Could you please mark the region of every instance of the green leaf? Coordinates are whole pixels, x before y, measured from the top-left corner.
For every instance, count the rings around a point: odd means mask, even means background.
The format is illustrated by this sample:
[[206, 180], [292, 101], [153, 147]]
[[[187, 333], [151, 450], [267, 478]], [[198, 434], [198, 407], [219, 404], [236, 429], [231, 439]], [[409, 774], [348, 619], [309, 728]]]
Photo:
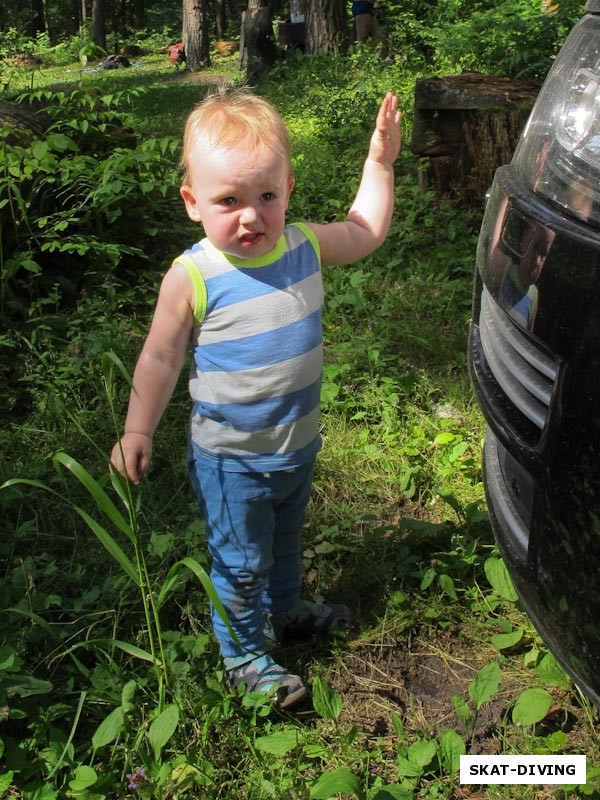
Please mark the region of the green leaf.
[[126, 382], [130, 390], [137, 394], [133, 382], [132, 376], [118, 355], [111, 350], [104, 353], [102, 359], [102, 369], [104, 374], [107, 375], [110, 371], [112, 365], [116, 366], [121, 375]]
[[137, 689], [137, 682], [132, 679], [127, 682], [124, 686], [121, 693], [121, 705], [124, 712], [127, 713], [134, 710], [133, 700]]
[[402, 740], [404, 737], [404, 728], [402, 720], [400, 716], [396, 712], [392, 712], [391, 716], [391, 720], [392, 726], [399, 740]]
[[494, 661], [482, 668], [477, 674], [469, 687], [469, 696], [478, 709], [497, 692], [502, 678], [502, 673], [498, 662]]
[[75, 777], [69, 783], [71, 790], [74, 794], [81, 794], [96, 782], [98, 778], [96, 771], [92, 767], [85, 765], [79, 765], [75, 771]]
[[6, 792], [10, 788], [14, 775], [14, 771], [9, 771], [0, 775], [0, 792], [2, 793]]
[[339, 547], [337, 545], [331, 542], [327, 541], [323, 541], [316, 544], [314, 548], [316, 553], [321, 554], [329, 554], [336, 551]]
[[362, 789], [358, 777], [346, 767], [340, 767], [333, 772], [324, 773], [315, 783], [311, 789], [309, 797], [313, 800], [327, 800], [341, 793], [344, 793], [352, 797], [363, 798]]
[[333, 691], [329, 686], [318, 674], [314, 679], [312, 687], [313, 702], [314, 710], [323, 718], [338, 722], [343, 706], [343, 702], [340, 696]]
[[446, 594], [453, 599], [456, 600], [458, 599], [453, 579], [449, 575], [445, 574], [439, 574], [439, 582], [441, 587], [445, 594]]
[[16, 696], [23, 697], [28, 697], [48, 694], [53, 691], [54, 687], [51, 682], [35, 678], [33, 676], [22, 673], [14, 676], [9, 674], [3, 676], [2, 681], [2, 687], [6, 692], [9, 698]]
[[109, 744], [116, 740], [123, 729], [125, 719], [122, 707], [117, 707], [101, 722], [92, 737], [92, 741], [93, 749], [96, 750]]
[[434, 579], [436, 574], [434, 568], [428, 568], [425, 572], [423, 576], [421, 581], [420, 588], [423, 591], [427, 589], [430, 586]]
[[158, 665], [161, 664], [159, 660], [153, 657], [151, 653], [127, 642], [119, 640], [111, 640], [112, 644], [127, 654], [139, 659]]
[[473, 716], [472, 710], [467, 703], [462, 697], [456, 695], [452, 697], [452, 702], [457, 715], [459, 719], [465, 727], [467, 727]]
[[47, 141], [35, 141], [32, 146], [32, 152], [34, 157], [40, 162], [48, 152], [49, 149]]
[[430, 764], [434, 758], [437, 752], [437, 746], [435, 740], [418, 740], [409, 747], [407, 754], [409, 761], [417, 765], [422, 769]]
[[462, 441], [453, 447], [451, 452], [448, 458], [450, 463], [454, 463], [458, 459], [466, 452], [469, 446], [467, 442]]
[[491, 641], [495, 648], [499, 651], [512, 648], [522, 640], [524, 633], [524, 628], [519, 628], [509, 633], [493, 635]]
[[496, 593], [504, 599], [514, 602], [518, 601], [518, 596], [515, 590], [503, 560], [491, 557], [484, 562], [484, 568], [486, 576], [490, 584]]
[[422, 774], [422, 769], [419, 765], [405, 757], [399, 755], [397, 760], [398, 774], [400, 778], [420, 778]]
[[260, 751], [280, 756], [284, 755], [296, 748], [301, 740], [300, 731], [294, 727], [290, 729], [285, 729], [269, 735], [258, 737], [255, 742], [255, 746]]
[[0, 648], [0, 672], [4, 671], [11, 670], [15, 664], [16, 655], [12, 647], [7, 645]]
[[544, 684], [552, 686], [560, 686], [564, 687], [568, 686], [570, 682], [570, 678], [557, 660], [551, 653], [546, 653], [535, 668], [539, 678]]
[[413, 800], [414, 796], [413, 792], [400, 784], [389, 784], [379, 788], [371, 800]]
[[525, 726], [530, 726], [544, 719], [552, 703], [552, 696], [544, 689], [540, 687], [537, 687], [528, 689], [521, 693], [512, 711], [512, 719], [515, 724]]
[[167, 706], [151, 725], [148, 734], [148, 740], [153, 750], [155, 761], [159, 761], [161, 750], [169, 740], [175, 731], [179, 721], [179, 709], [177, 705], [172, 704]]
[[72, 138], [60, 133], [52, 133], [48, 135], [46, 140], [52, 149], [63, 152], [69, 149], [73, 150], [77, 150], [77, 146]]
[[439, 738], [439, 746], [440, 760], [442, 765], [447, 772], [452, 775], [458, 773], [460, 766], [460, 756], [466, 754], [466, 749], [464, 741], [458, 733], [451, 729], [443, 731]]

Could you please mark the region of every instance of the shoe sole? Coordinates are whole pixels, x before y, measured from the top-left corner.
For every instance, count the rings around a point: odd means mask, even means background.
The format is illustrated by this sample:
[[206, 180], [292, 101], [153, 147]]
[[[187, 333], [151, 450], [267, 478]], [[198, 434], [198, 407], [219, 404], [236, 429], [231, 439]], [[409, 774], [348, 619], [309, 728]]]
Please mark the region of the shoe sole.
[[305, 699], [308, 694], [308, 690], [306, 686], [303, 686], [288, 694], [281, 700], [277, 699], [275, 704], [278, 709], [287, 709]]

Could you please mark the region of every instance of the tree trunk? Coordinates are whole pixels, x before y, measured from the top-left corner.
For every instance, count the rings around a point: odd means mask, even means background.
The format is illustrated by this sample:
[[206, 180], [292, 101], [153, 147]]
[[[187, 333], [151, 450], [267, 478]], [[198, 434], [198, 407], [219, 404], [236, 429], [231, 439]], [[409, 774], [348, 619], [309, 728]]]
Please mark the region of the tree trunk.
[[255, 79], [258, 75], [275, 62], [277, 56], [273, 33], [273, 26], [270, 8], [266, 0], [249, 0], [247, 9], [243, 12], [240, 45], [240, 57], [239, 62], [240, 68], [246, 68], [247, 78], [251, 80]]
[[210, 65], [210, 46], [208, 22], [206, 11], [206, 0], [183, 0], [183, 24], [182, 39], [186, 60], [186, 70], [191, 71], [197, 71]]
[[214, 6], [215, 14], [215, 31], [217, 39], [224, 39], [226, 31], [227, 25], [226, 0], [215, 0]]
[[140, 29], [145, 27], [145, 7], [144, 0], [134, 0], [133, 5], [133, 22], [135, 29]]
[[32, 0], [32, 17], [31, 24], [32, 36], [35, 37], [39, 34], [46, 32], [46, 22], [44, 4], [44, 0]]
[[93, 40], [96, 45], [106, 51], [106, 30], [105, 15], [104, 0], [93, 0], [92, 5], [92, 14]]
[[306, 47], [306, 53], [313, 53], [322, 52], [330, 54], [337, 54], [346, 51], [348, 40], [348, 36], [345, 0], [305, 0]]

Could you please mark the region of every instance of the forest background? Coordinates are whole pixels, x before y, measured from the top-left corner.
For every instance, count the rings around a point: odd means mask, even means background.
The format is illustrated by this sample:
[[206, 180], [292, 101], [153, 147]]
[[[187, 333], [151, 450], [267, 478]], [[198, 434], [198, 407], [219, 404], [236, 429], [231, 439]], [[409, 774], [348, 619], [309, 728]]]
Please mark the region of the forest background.
[[[185, 472], [188, 403], [185, 373], [158, 431], [151, 473], [138, 490], [108, 474], [108, 454], [123, 424], [132, 370], [150, 321], [159, 280], [173, 258], [201, 236], [186, 218], [178, 193], [178, 159], [184, 118], [205, 93], [225, 83], [244, 84], [237, 57], [243, 3], [206, 3], [203, 21], [211, 41], [232, 41], [233, 53], [211, 46], [209, 67], [188, 71], [169, 62], [167, 47], [182, 37], [183, 8], [125, 0], [105, 2], [106, 47], [99, 48], [80, 2], [47, 2], [25, 8], [0, 1], [0, 71], [3, 141], [0, 151], [0, 319], [1, 411], [0, 490], [0, 797], [45, 800], [57, 798], [362, 798], [366, 800], [600, 797], [597, 711], [564, 674], [523, 614], [491, 535], [481, 480], [480, 451], [484, 427], [466, 376], [466, 347], [477, 234], [485, 202], [469, 210], [422, 189], [419, 161], [410, 151], [415, 80], [476, 70], [490, 76], [542, 80], [584, 4], [570, 0], [548, 7], [537, 0], [418, 2], [388, 1], [379, 13], [386, 41], [370, 46], [352, 45], [350, 6], [345, 5], [342, 44], [337, 52], [305, 53], [278, 47], [273, 65], [254, 76], [253, 88], [277, 105], [291, 131], [296, 184], [289, 219], [333, 220], [343, 215], [354, 195], [378, 104], [386, 90], [398, 92], [403, 110], [403, 148], [397, 166], [396, 211], [386, 245], [363, 262], [326, 272], [325, 363], [322, 431], [324, 440], [304, 542], [305, 594], [349, 603], [357, 626], [332, 649], [287, 646], [285, 662], [309, 678], [313, 703], [294, 716], [275, 712], [265, 696], [236, 697], [227, 688], [210, 630], [208, 564], [204, 535]], [[589, 782], [576, 786], [459, 786], [458, 758], [463, 753], [586, 753]], [[129, 47], [131, 68], [103, 71], [101, 59]]]

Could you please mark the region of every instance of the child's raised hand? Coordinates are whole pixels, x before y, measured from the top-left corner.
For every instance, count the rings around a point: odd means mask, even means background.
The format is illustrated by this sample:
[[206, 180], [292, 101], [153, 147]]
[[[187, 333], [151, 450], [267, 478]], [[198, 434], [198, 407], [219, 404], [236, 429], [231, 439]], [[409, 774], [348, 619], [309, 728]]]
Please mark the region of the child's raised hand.
[[400, 127], [401, 113], [398, 109], [398, 98], [392, 93], [388, 91], [381, 105], [377, 117], [375, 130], [371, 138], [368, 158], [381, 163], [392, 164], [396, 159], [399, 152], [401, 141]]

